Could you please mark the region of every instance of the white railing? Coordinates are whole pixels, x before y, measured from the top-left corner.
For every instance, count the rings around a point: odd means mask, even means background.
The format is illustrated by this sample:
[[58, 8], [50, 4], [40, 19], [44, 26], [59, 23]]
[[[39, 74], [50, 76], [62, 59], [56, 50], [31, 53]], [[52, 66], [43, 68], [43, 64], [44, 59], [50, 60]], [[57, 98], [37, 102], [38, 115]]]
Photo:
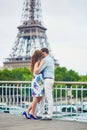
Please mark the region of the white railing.
[[[55, 82], [55, 83], [53, 87], [54, 107], [53, 105], [53, 117], [56, 118], [63, 118], [63, 119], [68, 117], [68, 120], [71, 116], [74, 119], [85, 117], [85, 120], [87, 120], [86, 116], [87, 108], [87, 82]], [[12, 106], [20, 107], [26, 109], [23, 107], [26, 107], [26, 103], [30, 103], [32, 101], [31, 90], [31, 81], [0, 81], [0, 104], [3, 105], [3, 104], [7, 106], [13, 107]], [[9, 112], [8, 108], [5, 108], [7, 109], [3, 112]], [[47, 108], [45, 106], [45, 113]], [[4, 108], [6, 106], [3, 106], [3, 107]], [[0, 109], [2, 109], [1, 106]], [[21, 110], [22, 112], [22, 109]]]
[[5, 103], [9, 105], [22, 106], [22, 103], [26, 102], [30, 102], [31, 98], [31, 81], [26, 82], [28, 81], [0, 81], [0, 102]]

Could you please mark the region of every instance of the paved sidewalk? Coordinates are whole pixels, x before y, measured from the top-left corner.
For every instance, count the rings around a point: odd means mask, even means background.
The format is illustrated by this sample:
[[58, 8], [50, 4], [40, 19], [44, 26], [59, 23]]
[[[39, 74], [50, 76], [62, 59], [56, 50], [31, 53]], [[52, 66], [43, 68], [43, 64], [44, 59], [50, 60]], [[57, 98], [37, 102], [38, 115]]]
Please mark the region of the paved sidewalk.
[[4, 114], [6, 113], [0, 113], [0, 130], [87, 130], [87, 123], [84, 123], [72, 121], [68, 121], [56, 120], [44, 121], [40, 120], [36, 120], [26, 119], [22, 116], [7, 114], [8, 113]]

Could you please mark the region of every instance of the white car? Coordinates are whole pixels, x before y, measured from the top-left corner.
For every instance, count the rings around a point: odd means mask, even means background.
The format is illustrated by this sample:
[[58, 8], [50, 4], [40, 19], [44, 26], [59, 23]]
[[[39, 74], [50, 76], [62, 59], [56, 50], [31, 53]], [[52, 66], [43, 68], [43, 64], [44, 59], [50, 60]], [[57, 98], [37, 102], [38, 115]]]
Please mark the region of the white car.
[[87, 112], [87, 102], [83, 102], [83, 112]]
[[77, 109], [75, 105], [56, 105], [56, 103], [53, 107], [53, 113], [61, 113], [65, 112], [70, 113], [76, 113], [77, 111]]
[[20, 114], [25, 110], [23, 108], [16, 106], [10, 106], [9, 109], [9, 113], [12, 114]]

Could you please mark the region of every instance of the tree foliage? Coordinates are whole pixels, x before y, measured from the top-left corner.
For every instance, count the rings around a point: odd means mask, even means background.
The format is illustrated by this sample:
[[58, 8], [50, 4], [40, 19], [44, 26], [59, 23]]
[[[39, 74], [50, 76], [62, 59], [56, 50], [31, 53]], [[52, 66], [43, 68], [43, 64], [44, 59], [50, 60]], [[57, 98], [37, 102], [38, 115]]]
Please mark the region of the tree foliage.
[[[1, 80], [6, 81], [31, 81], [33, 76], [33, 75], [27, 67], [23, 67], [25, 68], [17, 68], [10, 70], [6, 69], [0, 70], [0, 81], [3, 81]], [[80, 75], [76, 72], [73, 70], [69, 70], [65, 67], [61, 67], [59, 66], [55, 68], [55, 81], [87, 81], [87, 75]]]
[[80, 79], [80, 77], [78, 73], [73, 70], [67, 70], [67, 68], [65, 67], [58, 67], [56, 68], [55, 69], [55, 81], [79, 81]]
[[11, 70], [5, 69], [0, 71], [0, 80], [2, 80], [7, 81], [5, 80], [10, 81], [27, 81], [32, 80], [32, 74], [28, 68], [24, 67], [25, 68], [16, 68]]
[[[31, 81], [33, 77], [33, 75], [28, 68], [24, 67], [25, 68], [17, 68], [10, 70], [6, 69], [0, 70], [0, 81]], [[65, 67], [61, 67], [59, 66], [55, 68], [55, 81], [82, 81], [84, 82], [85, 81], [86, 83], [87, 79], [87, 75], [80, 75], [76, 72], [73, 70], [67, 70], [67, 68]], [[60, 95], [60, 91], [58, 90], [57, 89], [58, 93], [58, 98]], [[64, 91], [66, 90], [64, 90], [62, 91], [63, 97], [65, 93]], [[81, 90], [79, 93], [79, 98], [81, 95]], [[86, 96], [87, 95], [85, 92], [83, 96]], [[74, 97], [75, 95], [75, 90], [73, 93]], [[87, 88], [87, 85], [84, 85], [85, 88]], [[53, 87], [57, 87], [55, 85], [55, 83]], [[55, 92], [54, 90], [54, 94], [55, 96]], [[60, 88], [60, 85], [59, 86]]]

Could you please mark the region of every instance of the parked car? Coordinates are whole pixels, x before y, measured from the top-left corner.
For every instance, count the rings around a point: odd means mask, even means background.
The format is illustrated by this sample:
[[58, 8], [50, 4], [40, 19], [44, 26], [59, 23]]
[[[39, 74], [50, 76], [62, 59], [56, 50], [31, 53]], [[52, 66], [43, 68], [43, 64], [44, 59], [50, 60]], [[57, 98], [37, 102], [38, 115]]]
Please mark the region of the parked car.
[[9, 113], [12, 114], [20, 114], [25, 110], [23, 108], [16, 106], [10, 106], [9, 109]]
[[81, 112], [82, 110], [82, 106], [70, 105], [62, 105], [54, 104], [53, 107], [53, 113], [57, 113], [55, 112], [60, 113], [65, 113], [63, 112], [72, 113]]
[[9, 108], [6, 103], [0, 103], [0, 112], [10, 113], [9, 112]]
[[22, 105], [19, 105], [23, 108], [28, 108], [31, 103], [32, 102], [22, 102]]
[[83, 102], [83, 112], [87, 112], [87, 102]]

